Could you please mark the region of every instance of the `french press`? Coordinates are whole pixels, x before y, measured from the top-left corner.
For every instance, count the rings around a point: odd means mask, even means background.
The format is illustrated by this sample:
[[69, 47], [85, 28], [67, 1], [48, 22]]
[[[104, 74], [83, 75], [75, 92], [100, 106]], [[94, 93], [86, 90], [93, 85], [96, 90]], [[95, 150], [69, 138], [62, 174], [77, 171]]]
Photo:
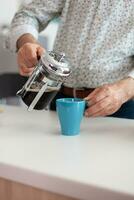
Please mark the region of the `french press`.
[[45, 52], [41, 57], [31, 76], [29, 78], [25, 84], [22, 89], [17, 92], [17, 95], [21, 97], [24, 103], [28, 106], [28, 110], [30, 111], [34, 109], [39, 110], [46, 109], [59, 90], [62, 84], [70, 74], [70, 66], [68, 61], [64, 53], [57, 53], [53, 51], [49, 51], [51, 52]]

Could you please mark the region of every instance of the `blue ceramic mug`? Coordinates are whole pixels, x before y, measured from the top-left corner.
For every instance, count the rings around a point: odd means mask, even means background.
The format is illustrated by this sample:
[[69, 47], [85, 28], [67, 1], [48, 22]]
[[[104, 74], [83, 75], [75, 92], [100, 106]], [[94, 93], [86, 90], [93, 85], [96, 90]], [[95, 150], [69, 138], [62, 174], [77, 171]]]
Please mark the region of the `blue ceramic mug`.
[[81, 99], [77, 98], [64, 98], [60, 99], [57, 99], [56, 102], [56, 108], [58, 115], [60, 123], [61, 129], [61, 133], [64, 135], [70, 136], [77, 135], [80, 133], [80, 127], [81, 121], [83, 117], [83, 115], [85, 108], [85, 101]]

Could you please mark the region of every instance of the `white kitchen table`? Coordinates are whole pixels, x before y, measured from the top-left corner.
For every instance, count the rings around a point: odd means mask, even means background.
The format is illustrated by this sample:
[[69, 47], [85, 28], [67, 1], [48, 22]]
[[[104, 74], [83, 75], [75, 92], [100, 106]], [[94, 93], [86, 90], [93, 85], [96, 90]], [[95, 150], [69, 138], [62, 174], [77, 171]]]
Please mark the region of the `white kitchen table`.
[[[67, 199], [94, 200], [134, 200], [134, 121], [132, 120], [112, 118], [83, 118], [80, 135], [71, 137], [67, 136], [62, 136], [60, 133], [58, 121], [56, 113], [51, 111], [37, 111], [29, 112], [24, 108], [5, 106], [0, 105], [4, 111], [0, 115], [0, 196], [0, 200], [17, 200], [21, 199], [26, 200]], [[20, 187], [30, 187], [34, 190], [38, 190], [38, 197], [24, 196], [23, 191], [19, 197], [15, 196], [11, 198], [13, 190], [9, 189], [12, 182], [16, 187], [14, 191], [17, 191], [17, 183]], [[43, 195], [43, 191], [47, 191], [46, 192], [46, 199]], [[42, 192], [42, 197], [39, 197], [39, 191]], [[47, 196], [47, 195], [52, 194], [51, 198]], [[10, 194], [6, 196], [7, 192]]]

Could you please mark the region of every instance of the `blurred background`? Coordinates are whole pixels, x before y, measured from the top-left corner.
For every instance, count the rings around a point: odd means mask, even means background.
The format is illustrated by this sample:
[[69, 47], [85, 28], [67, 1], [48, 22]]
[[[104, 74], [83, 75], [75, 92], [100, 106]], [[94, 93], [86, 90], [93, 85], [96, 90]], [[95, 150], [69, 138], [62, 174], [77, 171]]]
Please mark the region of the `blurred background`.
[[[16, 58], [16, 54], [14, 54], [5, 49], [4, 44], [5, 39], [12, 19], [16, 11], [24, 5], [26, 5], [32, 1], [30, 0], [4, 0], [0, 0], [0, 49], [0, 103], [3, 104], [15, 105], [22, 106], [20, 99], [16, 97], [16, 93], [23, 85], [26, 81], [26, 78], [19, 75], [18, 70], [17, 62]], [[51, 50], [53, 49], [53, 45], [58, 28], [59, 23], [57, 19], [54, 19], [47, 27], [39, 36], [39, 40], [42, 44], [47, 50]]]

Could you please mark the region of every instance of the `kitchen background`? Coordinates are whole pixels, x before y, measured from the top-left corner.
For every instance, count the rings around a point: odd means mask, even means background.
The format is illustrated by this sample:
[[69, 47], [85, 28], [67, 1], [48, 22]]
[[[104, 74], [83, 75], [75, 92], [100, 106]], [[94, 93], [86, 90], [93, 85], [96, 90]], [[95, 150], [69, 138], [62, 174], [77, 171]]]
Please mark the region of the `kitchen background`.
[[[4, 44], [5, 39], [12, 19], [15, 13], [21, 6], [26, 5], [32, 1], [30, 0], [4, 0], [0, 0], [0, 49], [0, 103], [5, 104], [18, 105], [22, 105], [20, 99], [15, 95], [17, 90], [20, 89], [26, 80], [26, 78], [20, 76], [18, 72], [18, 68], [16, 60], [16, 54], [14, 54], [5, 49]], [[51, 50], [52, 50], [55, 37], [57, 32], [58, 26], [58, 19], [57, 21], [56, 19], [51, 22], [43, 32], [39, 35], [39, 39], [42, 44], [46, 49]]]

